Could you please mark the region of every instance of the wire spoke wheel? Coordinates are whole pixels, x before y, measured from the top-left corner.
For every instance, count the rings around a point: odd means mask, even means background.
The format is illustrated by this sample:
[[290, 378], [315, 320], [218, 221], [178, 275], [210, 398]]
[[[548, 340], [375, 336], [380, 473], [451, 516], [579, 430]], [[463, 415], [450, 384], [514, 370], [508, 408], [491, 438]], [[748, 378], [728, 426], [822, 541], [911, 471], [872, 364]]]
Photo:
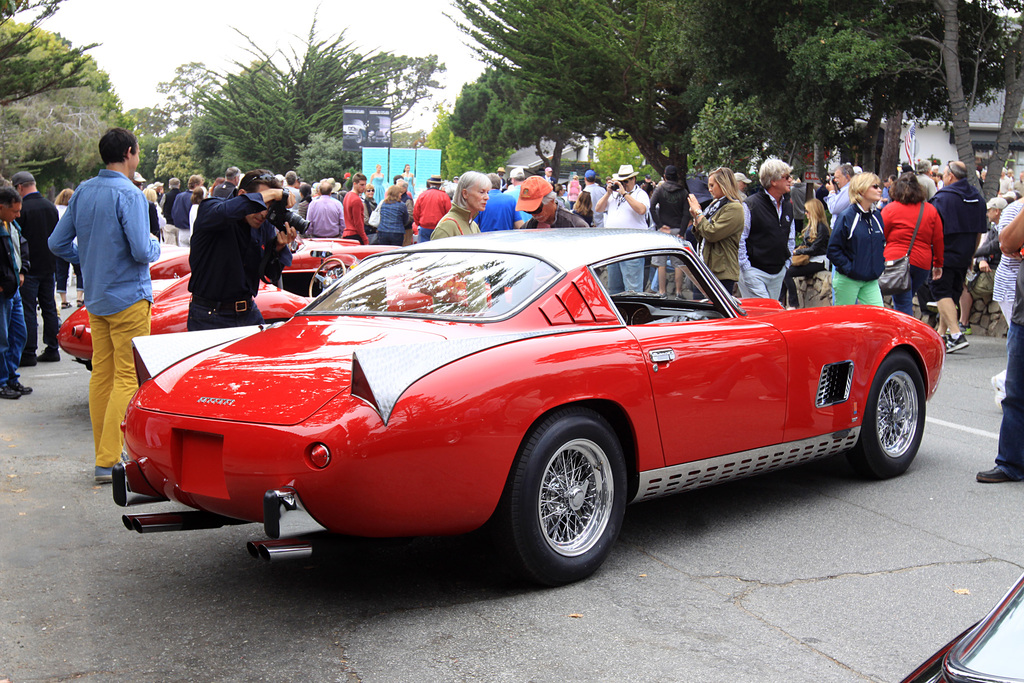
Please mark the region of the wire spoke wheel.
[[914, 440], [916, 434], [919, 409], [917, 391], [910, 376], [905, 371], [898, 371], [888, 377], [882, 387], [878, 400], [876, 421], [879, 443], [883, 451], [888, 457], [897, 458], [903, 455]]
[[552, 412], [533, 427], [523, 442], [490, 526], [496, 542], [496, 549], [503, 555], [508, 567], [527, 578], [546, 585], [562, 585], [585, 578], [597, 570], [608, 556], [620, 531], [626, 502], [627, 470], [619, 438], [607, 420], [595, 411], [579, 406], [567, 406]]
[[908, 469], [920, 448], [925, 422], [925, 384], [919, 369], [911, 356], [905, 350], [895, 350], [884, 359], [875, 373], [868, 395], [860, 437], [852, 450], [847, 453], [847, 458], [853, 468], [861, 475], [877, 479], [884, 479], [900, 475]]
[[552, 549], [563, 556], [572, 557], [588, 552], [601, 537], [610, 518], [614, 485], [608, 473], [610, 467], [607, 455], [595, 442], [585, 439], [577, 439], [565, 444], [553, 455], [543, 473], [537, 511], [544, 538]]

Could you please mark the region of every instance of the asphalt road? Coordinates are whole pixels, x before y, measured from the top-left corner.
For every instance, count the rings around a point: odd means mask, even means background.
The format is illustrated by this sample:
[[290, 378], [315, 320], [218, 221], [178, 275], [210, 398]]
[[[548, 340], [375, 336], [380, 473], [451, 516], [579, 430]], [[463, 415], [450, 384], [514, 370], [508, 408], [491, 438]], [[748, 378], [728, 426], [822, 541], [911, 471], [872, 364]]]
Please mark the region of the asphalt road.
[[898, 681], [940, 646], [988, 612], [1022, 571], [1021, 484], [979, 485], [973, 475], [992, 466], [1000, 417], [988, 379], [1003, 366], [1003, 340], [972, 337], [970, 348], [949, 357], [918, 458], [906, 475], [883, 483], [859, 480], [840, 458], [631, 507], [613, 556], [592, 579], [548, 590], [517, 582], [504, 571], [483, 534], [399, 543], [369, 542], [345, 544], [304, 562], [268, 565], [249, 558], [244, 542], [264, 538], [259, 525], [142, 536], [123, 529], [108, 487], [92, 484], [92, 442], [87, 413], [88, 372], [70, 360], [24, 369], [23, 379], [36, 393], [0, 406], [0, 678], [19, 683], [46, 681], [725, 681]]

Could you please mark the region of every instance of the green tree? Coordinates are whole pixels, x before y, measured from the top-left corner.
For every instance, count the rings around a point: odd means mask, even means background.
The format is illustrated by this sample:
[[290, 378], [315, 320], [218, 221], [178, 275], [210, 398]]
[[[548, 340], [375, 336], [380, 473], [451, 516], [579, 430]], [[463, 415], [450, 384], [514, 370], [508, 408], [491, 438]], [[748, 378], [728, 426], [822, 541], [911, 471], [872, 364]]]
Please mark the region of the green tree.
[[443, 104], [436, 107], [437, 119], [434, 127], [427, 137], [427, 147], [441, 150], [441, 177], [450, 178], [462, 174], [469, 170], [487, 172], [505, 163], [507, 155], [495, 156], [484, 153], [472, 142], [455, 134], [451, 126], [451, 114]]
[[157, 91], [166, 96], [166, 105], [158, 111], [168, 122], [166, 126], [187, 127], [202, 113], [202, 99], [210, 95], [215, 83], [214, 77], [201, 62], [191, 62], [177, 66], [175, 70], [175, 77], [170, 81], [157, 83]]
[[[520, 81], [516, 73], [489, 68], [475, 82], [464, 85], [450, 116], [453, 133], [470, 141], [488, 158], [508, 157], [518, 148], [532, 146], [545, 164], [551, 166], [557, 177], [564, 147], [569, 143], [582, 141], [581, 131], [574, 130], [571, 125], [582, 125], [582, 120], [564, 111], [566, 103], [547, 94], [532, 92], [527, 84]], [[555, 144], [549, 157], [543, 145], [544, 140]]]
[[298, 156], [298, 163], [295, 168], [300, 177], [312, 183], [325, 178], [334, 178], [340, 181], [347, 169], [359, 167], [360, 155], [355, 152], [343, 150], [343, 139], [339, 137], [331, 137], [324, 133], [313, 133], [310, 137], [309, 143], [303, 147]]
[[181, 131], [170, 136], [158, 145], [158, 159], [153, 174], [157, 178], [165, 178], [176, 177], [182, 180], [183, 189], [188, 177], [200, 171], [199, 166], [191, 155], [192, 147], [189, 131]]
[[363, 54], [345, 40], [344, 32], [328, 40], [317, 39], [314, 19], [303, 53], [294, 52], [282, 58], [261, 49], [250, 40], [253, 61], [246, 65], [236, 62], [238, 72], [215, 78], [216, 88], [200, 96], [200, 103], [212, 133], [224, 141], [223, 154], [242, 166], [287, 169], [295, 167], [299, 152], [314, 133], [335, 134], [342, 129], [344, 105], [392, 106], [394, 120], [399, 119], [437, 83], [432, 76], [445, 70], [434, 56], [418, 59], [394, 56], [389, 53]]
[[[589, 0], [583, 5], [532, 0], [453, 0], [462, 15], [457, 25], [474, 40], [479, 57], [497, 68], [509, 70], [531, 93], [562, 104], [557, 110], [566, 129], [577, 132], [616, 127], [630, 136], [647, 159], [660, 171], [670, 163], [686, 171], [691, 128], [708, 93], [706, 85], [695, 80], [686, 55], [691, 48], [678, 49], [679, 26], [688, 20], [680, 0]], [[734, 6], [718, 18], [725, 24], [722, 18], [736, 13]]]
[[597, 159], [593, 166], [597, 174], [602, 178], [606, 179], [619, 170], [620, 166], [627, 164], [632, 166], [638, 173], [640, 178], [653, 172], [652, 167], [647, 163], [643, 154], [633, 140], [621, 132], [607, 132], [597, 147], [596, 153]]
[[761, 116], [761, 104], [756, 96], [747, 102], [735, 103], [728, 96], [718, 99], [710, 97], [701, 112], [692, 134], [694, 164], [706, 173], [720, 166], [725, 166], [741, 172], [749, 169], [754, 155], [762, 153], [771, 154], [771, 149], [765, 149], [765, 143], [774, 139]]
[[167, 133], [171, 125], [171, 118], [163, 108], [145, 107], [128, 110], [125, 114], [133, 120], [132, 128], [137, 135], [144, 135], [160, 137]]
[[[22, 2], [6, 2], [0, 6], [0, 108], [26, 98], [60, 89], [82, 85], [90, 59], [85, 53], [97, 44], [92, 44], [76, 48], [55, 34], [37, 28], [40, 22], [57, 12], [61, 0], [30, 0]], [[15, 12], [38, 12], [28, 24], [14, 22], [12, 18]]]
[[[51, 90], [20, 99], [0, 108], [0, 173], [7, 175], [16, 170], [29, 170], [35, 175], [40, 188], [70, 184], [93, 174], [100, 165], [96, 142], [107, 127], [131, 125], [131, 119], [122, 114], [120, 101], [113, 92], [107, 74], [98, 69], [92, 57], [86, 56], [77, 77], [81, 85]], [[41, 29], [34, 29], [36, 49], [29, 58], [41, 65], [51, 64], [50, 54], [67, 50], [65, 42]], [[9, 27], [0, 26], [0, 34]]]

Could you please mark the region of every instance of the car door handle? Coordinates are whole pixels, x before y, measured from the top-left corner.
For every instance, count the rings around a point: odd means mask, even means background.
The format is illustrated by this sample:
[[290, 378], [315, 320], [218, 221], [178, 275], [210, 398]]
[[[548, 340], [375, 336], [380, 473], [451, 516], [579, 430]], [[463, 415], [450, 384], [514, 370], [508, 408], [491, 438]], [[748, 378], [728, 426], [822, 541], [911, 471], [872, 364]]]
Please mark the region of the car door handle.
[[674, 350], [670, 348], [666, 349], [658, 349], [650, 351], [649, 356], [652, 362], [656, 364], [663, 363], [667, 363], [675, 360], [676, 356]]

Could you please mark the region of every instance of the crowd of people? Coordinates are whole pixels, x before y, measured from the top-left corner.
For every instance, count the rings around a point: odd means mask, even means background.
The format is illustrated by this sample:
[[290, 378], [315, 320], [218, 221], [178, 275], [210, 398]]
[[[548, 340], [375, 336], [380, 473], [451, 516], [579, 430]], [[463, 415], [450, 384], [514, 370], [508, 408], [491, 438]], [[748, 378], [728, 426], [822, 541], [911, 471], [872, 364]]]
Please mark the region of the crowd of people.
[[[604, 180], [591, 169], [560, 182], [550, 168], [531, 176], [522, 167], [488, 173], [470, 171], [449, 181], [432, 175], [419, 190], [408, 166], [388, 184], [379, 164], [369, 177], [357, 172], [309, 183], [292, 171], [283, 174], [232, 167], [210, 184], [200, 175], [149, 184], [138, 172], [138, 143], [132, 132], [117, 128], [107, 131], [98, 145], [106, 168], [74, 190], [63, 190], [52, 204], [38, 191], [32, 174], [18, 171], [0, 194], [0, 398], [17, 399], [33, 391], [20, 382], [19, 367], [58, 360], [59, 308], [71, 308], [67, 292], [69, 269], [75, 269], [79, 305], [87, 305], [93, 344], [90, 409], [94, 437], [96, 482], [108, 481], [120, 454], [120, 422], [136, 384], [130, 339], [148, 333], [153, 296], [148, 266], [159, 257], [162, 243], [189, 248], [191, 298], [187, 326], [192, 331], [262, 323], [255, 297], [261, 279], [274, 281], [291, 262], [290, 244], [301, 235], [397, 246], [484, 232], [521, 229], [606, 228], [658, 230], [688, 241], [727, 291], [746, 297], [774, 298], [791, 309], [801, 305], [795, 279], [830, 273], [834, 305], [884, 305], [882, 280], [895, 310], [913, 316], [915, 295], [921, 312], [933, 311], [948, 354], [966, 348], [972, 295], [990, 295], [1010, 322], [1006, 415], [1024, 432], [1024, 347], [1022, 298], [1017, 295], [1024, 229], [1024, 181], [1004, 172], [999, 188], [1005, 195], [987, 200], [967, 181], [967, 167], [957, 160], [935, 169], [929, 161], [882, 178], [848, 164], [838, 165], [821, 186], [795, 180], [792, 167], [777, 158], [766, 159], [759, 168], [757, 189], [744, 173], [721, 166], [706, 178], [707, 195], [695, 193], [671, 164], [657, 183], [625, 164]], [[680, 292], [685, 275], [665, 257], [612, 263], [605, 283], [611, 292]], [[1002, 441], [996, 469], [978, 475], [979, 481], [1024, 480], [1024, 460], [1005, 456]], [[898, 267], [905, 260], [906, 284], [890, 285], [886, 268]]]

